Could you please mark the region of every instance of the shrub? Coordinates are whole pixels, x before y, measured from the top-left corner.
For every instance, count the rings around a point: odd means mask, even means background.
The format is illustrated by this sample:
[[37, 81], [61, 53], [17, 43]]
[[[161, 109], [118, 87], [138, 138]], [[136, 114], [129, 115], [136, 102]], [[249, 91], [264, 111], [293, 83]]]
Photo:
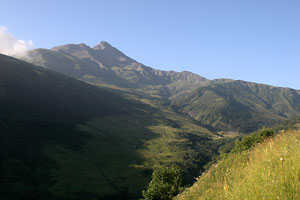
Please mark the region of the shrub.
[[251, 149], [253, 147], [257, 144], [274, 135], [274, 130], [270, 128], [264, 128], [257, 131], [250, 135], [246, 136], [245, 136], [241, 139], [242, 140], [238, 139], [235, 141], [235, 145], [232, 151], [233, 152], [240, 152]]
[[142, 192], [143, 196], [145, 200], [169, 200], [180, 192], [183, 181], [182, 175], [182, 171], [180, 168], [173, 166], [169, 167], [162, 167], [154, 171], [152, 175], [152, 179], [147, 188], [147, 190]]

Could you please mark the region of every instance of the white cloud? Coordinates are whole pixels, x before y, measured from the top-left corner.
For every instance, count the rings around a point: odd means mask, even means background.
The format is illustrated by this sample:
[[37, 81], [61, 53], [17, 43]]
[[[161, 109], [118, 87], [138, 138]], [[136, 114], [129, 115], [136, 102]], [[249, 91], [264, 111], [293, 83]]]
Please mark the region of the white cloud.
[[30, 39], [29, 41], [20, 40], [16, 38], [15, 38], [13, 34], [9, 32], [7, 27], [2, 26], [1, 28], [0, 26], [0, 53], [3, 54], [4, 54], [17, 57], [22, 57], [26, 56], [26, 51], [33, 48], [33, 43]]

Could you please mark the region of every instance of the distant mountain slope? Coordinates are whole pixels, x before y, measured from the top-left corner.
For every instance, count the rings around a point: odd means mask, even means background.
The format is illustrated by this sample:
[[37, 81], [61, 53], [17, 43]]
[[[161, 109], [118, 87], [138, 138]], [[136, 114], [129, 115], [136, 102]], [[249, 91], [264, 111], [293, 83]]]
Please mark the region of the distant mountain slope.
[[230, 81], [226, 83], [218, 83], [212, 82], [210, 85], [200, 86], [192, 91], [177, 96], [171, 97], [172, 105], [179, 111], [187, 114], [204, 124], [210, 125], [217, 130], [223, 130], [246, 132], [251, 132], [263, 126], [273, 126], [286, 119], [295, 117], [300, 114], [300, 96], [297, 91], [289, 88], [282, 88], [242, 81]]
[[0, 54], [0, 199], [56, 199], [60, 200], [81, 199], [138, 199], [150, 178], [152, 169], [161, 165], [176, 163], [185, 169], [187, 180], [199, 173], [203, 166], [215, 158], [226, 141], [196, 123], [190, 118], [177, 114], [166, 108], [155, 105], [156, 99], [146, 99], [118, 90], [99, 88], [58, 73]]
[[130, 58], [117, 49], [106, 42], [102, 41], [101, 43], [92, 48], [84, 44], [71, 44], [55, 47], [51, 50], [43, 49], [38, 49], [28, 52], [31, 59], [29, 61], [47, 68], [90, 83], [100, 85], [123, 88], [163, 99], [166, 106], [172, 106], [175, 111], [191, 116], [200, 123], [210, 127], [212, 131], [220, 131], [224, 134], [236, 132], [241, 133], [248, 133], [257, 129], [263, 126], [271, 126], [295, 116], [300, 115], [300, 92], [292, 89], [276, 87], [242, 81], [237, 81], [226, 79], [208, 80], [198, 75], [188, 72], [161, 71], [146, 66]]
[[199, 83], [206, 80], [206, 79], [190, 72], [184, 72], [180, 73], [171, 71], [166, 71], [154, 70], [153, 68], [147, 67], [130, 58], [106, 42], [102, 41], [101, 43], [92, 48], [84, 44], [71, 44], [55, 47], [50, 50], [44, 49], [38, 49], [30, 51], [28, 55], [32, 58], [31, 62], [44, 67], [73, 77], [79, 79], [94, 83], [107, 83], [123, 87], [138, 87], [152, 85], [163, 85], [182, 80], [196, 82], [194, 83]]

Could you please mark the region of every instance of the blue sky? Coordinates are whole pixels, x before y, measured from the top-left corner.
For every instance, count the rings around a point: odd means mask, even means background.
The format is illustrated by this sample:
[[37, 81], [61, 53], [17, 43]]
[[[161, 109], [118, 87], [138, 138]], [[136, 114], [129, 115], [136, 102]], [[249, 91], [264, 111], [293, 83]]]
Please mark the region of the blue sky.
[[300, 27], [300, 1], [296, 0], [187, 0], [102, 0], [48, 0], [30, 1], [2, 0], [0, 11], [0, 26], [5, 26], [15, 37], [26, 41], [32, 40], [36, 48], [49, 48], [68, 43], [85, 43], [93, 47], [103, 39], [122, 51], [129, 56], [146, 65], [159, 69], [180, 71], [184, 70], [193, 72], [210, 79], [221, 78], [240, 79], [255, 82], [300, 89]]

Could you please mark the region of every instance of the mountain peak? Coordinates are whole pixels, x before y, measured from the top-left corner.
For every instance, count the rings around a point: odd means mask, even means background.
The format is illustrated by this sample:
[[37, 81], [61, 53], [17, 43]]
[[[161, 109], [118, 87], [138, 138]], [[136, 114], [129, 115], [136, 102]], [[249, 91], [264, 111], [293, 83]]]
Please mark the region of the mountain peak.
[[108, 42], [102, 40], [102, 41], [93, 48], [96, 50], [102, 50], [109, 47], [109, 48], [113, 48], [112, 47]]

